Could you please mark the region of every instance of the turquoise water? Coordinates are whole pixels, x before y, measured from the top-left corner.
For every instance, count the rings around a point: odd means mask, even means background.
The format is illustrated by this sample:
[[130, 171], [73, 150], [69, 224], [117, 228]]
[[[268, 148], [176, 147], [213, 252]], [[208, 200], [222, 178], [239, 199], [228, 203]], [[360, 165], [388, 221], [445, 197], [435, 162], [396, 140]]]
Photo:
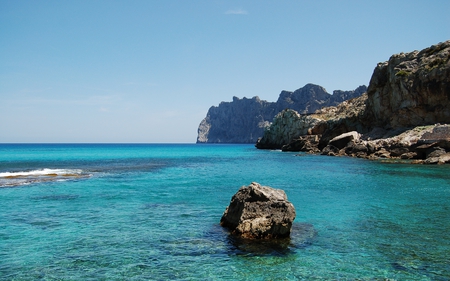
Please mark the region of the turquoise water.
[[[138, 144], [78, 145], [4, 145], [0, 146], [0, 273], [0, 280], [385, 280], [450, 280], [450, 166], [430, 166], [384, 163], [358, 159], [320, 156], [257, 150], [251, 145]], [[243, 185], [247, 185], [253, 181], [284, 190], [298, 211], [290, 243], [282, 245], [250, 244], [235, 239], [219, 226], [220, 219], [233, 194]]]

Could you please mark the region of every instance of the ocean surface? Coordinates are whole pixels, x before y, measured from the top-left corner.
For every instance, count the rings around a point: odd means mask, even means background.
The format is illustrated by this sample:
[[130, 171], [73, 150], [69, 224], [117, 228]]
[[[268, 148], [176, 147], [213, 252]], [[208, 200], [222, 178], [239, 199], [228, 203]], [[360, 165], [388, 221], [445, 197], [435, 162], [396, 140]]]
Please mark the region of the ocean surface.
[[[342, 157], [331, 157], [255, 149], [252, 145], [142, 144], [0, 144], [0, 280], [386, 280], [450, 280], [450, 165], [431, 166], [390, 163]], [[290, 241], [282, 243], [252, 243], [234, 238], [218, 223], [232, 196], [242, 186], [252, 182], [283, 189], [296, 208], [297, 214]]]

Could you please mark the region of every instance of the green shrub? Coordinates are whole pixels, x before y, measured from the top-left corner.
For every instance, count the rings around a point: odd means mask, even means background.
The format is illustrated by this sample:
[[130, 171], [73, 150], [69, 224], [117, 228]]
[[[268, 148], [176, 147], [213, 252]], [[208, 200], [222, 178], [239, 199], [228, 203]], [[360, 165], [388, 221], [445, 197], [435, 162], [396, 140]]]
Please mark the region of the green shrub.
[[394, 75], [396, 76], [405, 77], [410, 75], [412, 73], [409, 71], [405, 70], [401, 70]]

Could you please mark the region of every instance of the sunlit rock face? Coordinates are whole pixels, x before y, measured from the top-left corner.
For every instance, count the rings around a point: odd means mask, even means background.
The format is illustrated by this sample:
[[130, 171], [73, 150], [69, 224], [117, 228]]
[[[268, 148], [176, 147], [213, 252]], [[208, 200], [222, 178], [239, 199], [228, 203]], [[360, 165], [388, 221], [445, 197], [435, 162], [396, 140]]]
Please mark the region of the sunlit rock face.
[[308, 130], [322, 120], [306, 115], [300, 115], [296, 110], [286, 109], [277, 114], [274, 119], [271, 125], [267, 127], [262, 138], [258, 140], [256, 144], [257, 148], [272, 149], [281, 149], [284, 145], [288, 144], [293, 141], [296, 137], [308, 134]]
[[438, 123], [450, 123], [450, 40], [432, 46], [423, 50], [397, 54], [390, 57], [389, 61], [377, 64], [368, 87], [367, 118], [380, 127], [391, 128], [408, 127]]

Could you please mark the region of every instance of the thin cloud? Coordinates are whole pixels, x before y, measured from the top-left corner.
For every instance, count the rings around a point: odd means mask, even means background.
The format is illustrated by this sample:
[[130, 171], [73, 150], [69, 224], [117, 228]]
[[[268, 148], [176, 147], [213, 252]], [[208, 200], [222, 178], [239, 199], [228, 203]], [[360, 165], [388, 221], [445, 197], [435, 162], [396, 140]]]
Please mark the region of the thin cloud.
[[225, 14], [230, 15], [247, 15], [248, 13], [247, 11], [240, 8], [236, 9], [231, 9], [225, 12]]

